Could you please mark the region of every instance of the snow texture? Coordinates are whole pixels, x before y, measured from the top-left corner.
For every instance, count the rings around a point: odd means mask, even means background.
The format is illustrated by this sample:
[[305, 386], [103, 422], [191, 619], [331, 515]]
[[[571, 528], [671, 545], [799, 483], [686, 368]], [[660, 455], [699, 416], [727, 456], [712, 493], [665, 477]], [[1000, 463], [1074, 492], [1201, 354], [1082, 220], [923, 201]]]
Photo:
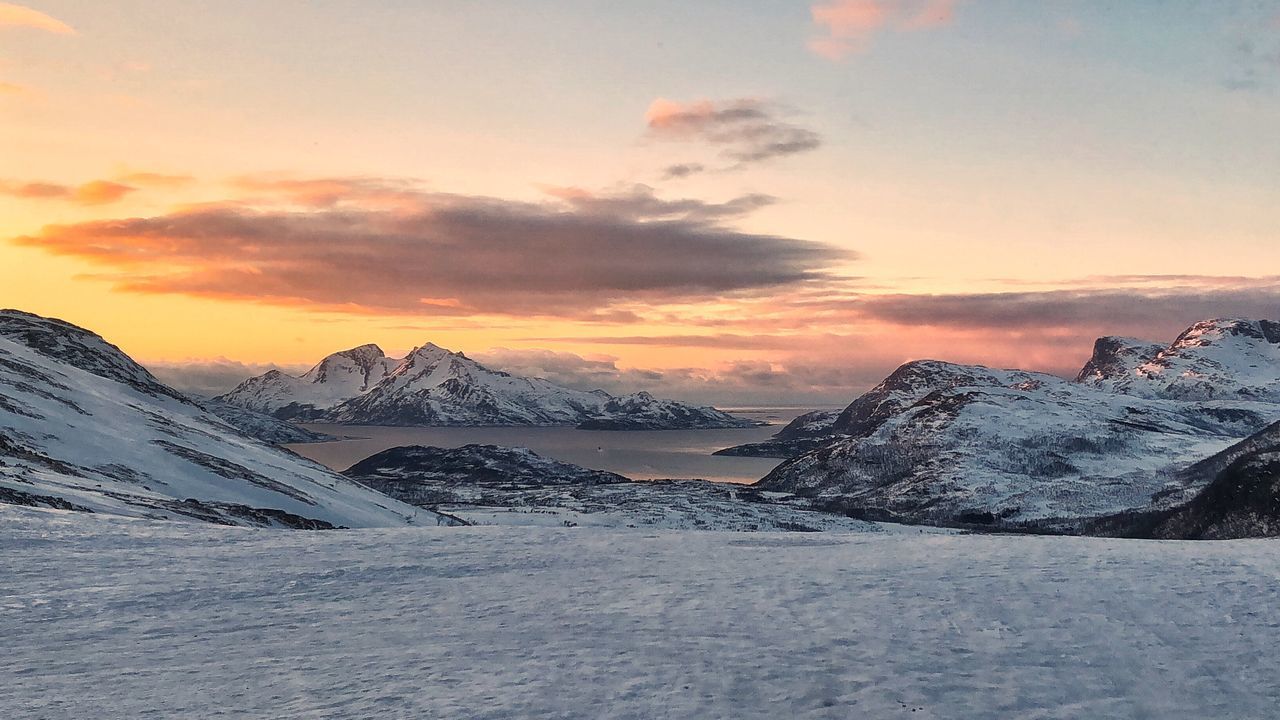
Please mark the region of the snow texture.
[[266, 443], [274, 445], [297, 444], [323, 442], [336, 440], [333, 436], [309, 430], [290, 422], [278, 419], [272, 416], [212, 398], [196, 398], [196, 402], [207, 410], [244, 434]]
[[413, 528], [306, 533], [191, 525], [0, 506], [0, 556], [6, 558], [0, 592], [0, 705], [7, 720], [164, 717], [487, 718], [759, 718], [838, 719], [1073, 718], [1250, 719], [1274, 717], [1280, 702], [1280, 551], [1275, 541], [1171, 542], [1015, 536], [844, 534], [804, 535], [618, 531], [584, 528]]

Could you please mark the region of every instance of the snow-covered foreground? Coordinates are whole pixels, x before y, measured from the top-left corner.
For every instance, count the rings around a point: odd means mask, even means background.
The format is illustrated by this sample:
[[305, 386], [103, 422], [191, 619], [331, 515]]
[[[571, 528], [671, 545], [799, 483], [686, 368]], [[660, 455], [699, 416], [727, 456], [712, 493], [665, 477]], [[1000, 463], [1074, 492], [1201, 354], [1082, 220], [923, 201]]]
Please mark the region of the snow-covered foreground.
[[1274, 717], [1280, 691], [1280, 541], [1154, 542], [1070, 538], [875, 534], [753, 534], [492, 527], [293, 532], [217, 527], [0, 506], [0, 705], [6, 718], [203, 717], [639, 718]]

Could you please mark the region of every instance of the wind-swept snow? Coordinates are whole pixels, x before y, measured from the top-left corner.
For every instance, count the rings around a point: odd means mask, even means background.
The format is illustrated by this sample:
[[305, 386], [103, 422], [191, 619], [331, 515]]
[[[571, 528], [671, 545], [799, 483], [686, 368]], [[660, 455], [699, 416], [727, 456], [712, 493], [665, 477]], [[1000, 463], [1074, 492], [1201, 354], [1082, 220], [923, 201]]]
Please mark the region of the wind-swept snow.
[[741, 534], [529, 528], [413, 528], [305, 533], [189, 525], [0, 506], [0, 556], [5, 558], [0, 594], [0, 705], [7, 720], [159, 717], [494, 718], [1159, 718], [1163, 720], [1272, 718], [1280, 704], [1280, 544], [1272, 541], [1170, 542], [1015, 536]]

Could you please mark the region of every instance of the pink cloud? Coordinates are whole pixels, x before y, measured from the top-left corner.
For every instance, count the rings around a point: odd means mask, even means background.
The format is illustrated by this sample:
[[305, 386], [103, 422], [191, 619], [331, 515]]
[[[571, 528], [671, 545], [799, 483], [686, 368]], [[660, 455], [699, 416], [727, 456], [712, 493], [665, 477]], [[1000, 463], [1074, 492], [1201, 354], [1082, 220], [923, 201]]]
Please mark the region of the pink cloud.
[[866, 50], [875, 34], [885, 29], [901, 31], [923, 30], [946, 25], [953, 21], [955, 8], [959, 0], [832, 0], [811, 6], [812, 21], [825, 33], [809, 40], [809, 47], [814, 53], [831, 60], [839, 60]]

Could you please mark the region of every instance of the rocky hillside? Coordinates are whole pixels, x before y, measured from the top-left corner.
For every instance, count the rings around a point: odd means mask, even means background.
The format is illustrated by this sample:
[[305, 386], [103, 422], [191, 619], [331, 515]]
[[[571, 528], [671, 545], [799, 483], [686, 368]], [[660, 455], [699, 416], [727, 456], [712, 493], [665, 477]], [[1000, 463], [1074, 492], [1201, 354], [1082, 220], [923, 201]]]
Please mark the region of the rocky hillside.
[[1280, 536], [1280, 422], [1213, 456], [1193, 465], [1183, 472], [1186, 482], [1204, 486], [1203, 490], [1189, 501], [1165, 510], [1121, 514], [1092, 523], [1084, 530], [1092, 534], [1160, 539], [1223, 539]]

